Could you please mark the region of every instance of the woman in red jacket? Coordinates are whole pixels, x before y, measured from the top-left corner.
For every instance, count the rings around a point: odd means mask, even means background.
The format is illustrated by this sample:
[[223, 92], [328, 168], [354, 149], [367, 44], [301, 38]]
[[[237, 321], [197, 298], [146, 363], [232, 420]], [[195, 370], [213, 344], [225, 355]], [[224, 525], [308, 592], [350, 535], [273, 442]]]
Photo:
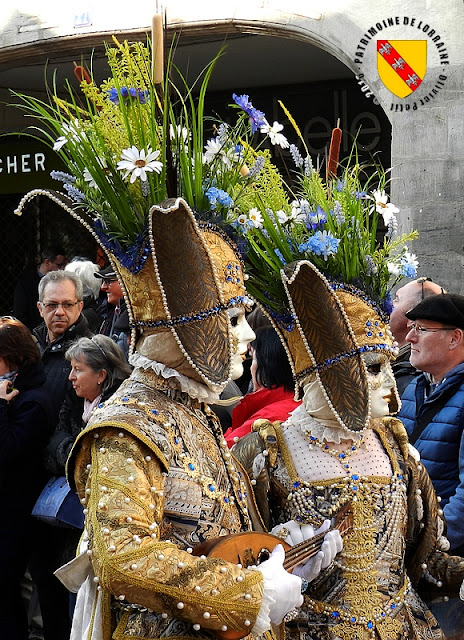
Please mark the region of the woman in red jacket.
[[285, 421], [289, 414], [301, 403], [294, 400], [294, 381], [290, 365], [284, 348], [276, 332], [270, 325], [256, 330], [256, 338], [251, 344], [253, 356], [251, 368], [253, 391], [247, 394], [234, 409], [232, 415], [232, 427], [227, 430], [224, 436], [230, 448], [240, 438], [249, 433], [255, 420], [263, 418], [272, 421], [278, 420]]

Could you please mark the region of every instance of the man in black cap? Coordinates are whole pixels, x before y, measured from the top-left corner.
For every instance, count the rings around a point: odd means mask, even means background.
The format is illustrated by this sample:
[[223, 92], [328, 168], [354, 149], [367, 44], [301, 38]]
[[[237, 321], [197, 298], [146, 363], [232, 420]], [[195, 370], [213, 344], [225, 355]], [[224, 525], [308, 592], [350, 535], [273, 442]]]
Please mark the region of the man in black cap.
[[102, 292], [106, 293], [106, 316], [98, 332], [103, 335], [110, 337], [119, 345], [125, 354], [127, 360], [129, 345], [129, 332], [130, 334], [128, 315], [122, 290], [113, 267], [109, 266], [102, 270], [94, 273], [95, 278], [101, 279], [101, 288]]
[[416, 447], [431, 478], [437, 493], [441, 498], [441, 503], [448, 526], [447, 534], [452, 554], [464, 555], [464, 336], [464, 296], [452, 294], [440, 294], [425, 299], [405, 315], [410, 320], [410, 330], [405, 339], [411, 344], [411, 364], [425, 373], [411, 380], [402, 397], [402, 408], [399, 415], [409, 434], [411, 443]]
[[443, 287], [435, 283], [428, 277], [420, 277], [397, 289], [393, 302], [393, 309], [390, 316], [389, 324], [394, 337], [398, 344], [399, 350], [399, 354], [392, 364], [392, 368], [396, 382], [399, 396], [401, 397], [413, 377], [420, 375], [421, 371], [412, 365], [410, 361], [411, 349], [411, 344], [405, 339], [409, 331], [408, 326], [410, 322], [405, 314], [426, 298], [437, 294], [444, 293]]

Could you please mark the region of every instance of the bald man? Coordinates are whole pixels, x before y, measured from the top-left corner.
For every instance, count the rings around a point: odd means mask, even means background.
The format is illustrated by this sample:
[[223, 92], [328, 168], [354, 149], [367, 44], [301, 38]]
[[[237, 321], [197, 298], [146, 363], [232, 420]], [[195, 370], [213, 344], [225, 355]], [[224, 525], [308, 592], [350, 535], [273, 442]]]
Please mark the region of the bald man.
[[405, 314], [412, 309], [423, 300], [431, 296], [445, 292], [441, 286], [435, 283], [430, 278], [422, 277], [399, 288], [396, 292], [393, 302], [393, 310], [390, 317], [390, 327], [400, 349], [399, 355], [392, 365], [400, 397], [413, 378], [422, 373], [410, 363], [411, 344], [406, 341], [406, 336], [409, 331], [408, 326], [410, 323]]

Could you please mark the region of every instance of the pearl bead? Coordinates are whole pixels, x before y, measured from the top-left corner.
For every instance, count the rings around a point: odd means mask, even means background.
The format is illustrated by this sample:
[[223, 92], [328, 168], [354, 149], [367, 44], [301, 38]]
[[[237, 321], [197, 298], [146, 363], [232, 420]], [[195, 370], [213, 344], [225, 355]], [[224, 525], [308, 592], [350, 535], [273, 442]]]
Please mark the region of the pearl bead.
[[122, 594], [118, 596], [118, 598], [121, 602], [122, 601], [125, 599], [125, 595]]
[[177, 608], [179, 609], [183, 609], [184, 607], [184, 603], [182, 602], [178, 602], [177, 604]]
[[135, 563], [131, 565], [131, 569], [133, 570], [137, 569], [137, 563], [136, 565]]
[[199, 631], [201, 627], [200, 626], [200, 625], [196, 623], [196, 624], [193, 625], [193, 629], [196, 631]]
[[205, 619], [209, 619], [210, 617], [210, 613], [206, 611], [206, 612], [203, 613], [203, 618]]

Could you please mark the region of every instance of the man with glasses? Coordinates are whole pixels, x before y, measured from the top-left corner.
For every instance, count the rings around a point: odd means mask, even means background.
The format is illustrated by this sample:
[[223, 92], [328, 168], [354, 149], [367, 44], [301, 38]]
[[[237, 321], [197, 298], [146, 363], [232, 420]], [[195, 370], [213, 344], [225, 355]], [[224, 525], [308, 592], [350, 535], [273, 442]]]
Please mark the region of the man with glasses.
[[[425, 299], [405, 314], [410, 323], [406, 339], [411, 345], [411, 364], [424, 373], [413, 379], [402, 396], [402, 406], [399, 416], [407, 429], [411, 442], [420, 453], [421, 459], [429, 474], [437, 494], [440, 498], [447, 525], [447, 535], [451, 554], [464, 556], [464, 296], [453, 294], [440, 294]], [[464, 628], [464, 603], [457, 598], [451, 601], [432, 605], [431, 609], [447, 636]]]
[[102, 323], [98, 333], [112, 338], [120, 347], [124, 353], [127, 360], [129, 348], [129, 334], [130, 334], [128, 313], [122, 290], [113, 267], [109, 266], [102, 270], [94, 273], [94, 277], [101, 280], [101, 291], [106, 294], [106, 316]]
[[21, 275], [15, 287], [13, 308], [15, 317], [25, 324], [31, 331], [40, 324], [41, 318], [37, 306], [37, 289], [41, 278], [49, 272], [64, 269], [67, 263], [67, 259], [63, 248], [59, 246], [49, 246], [42, 251], [40, 257], [41, 262], [36, 268], [25, 272]]
[[393, 310], [390, 317], [390, 327], [399, 347], [399, 354], [392, 366], [396, 381], [399, 395], [401, 396], [413, 377], [422, 373], [412, 365], [410, 361], [411, 346], [406, 339], [408, 331], [408, 320], [405, 314], [423, 300], [433, 295], [443, 293], [442, 287], [436, 284], [429, 277], [421, 277], [399, 288], [396, 292], [393, 302]]
[[[81, 280], [73, 272], [57, 270], [48, 273], [41, 278], [38, 289], [39, 299], [37, 306], [43, 321], [33, 332], [37, 339], [42, 356], [46, 375], [45, 387], [49, 392], [53, 404], [55, 425], [50, 428], [53, 433], [66, 393], [74, 393], [68, 378], [71, 366], [65, 358], [65, 353], [72, 342], [83, 336], [92, 337], [86, 318], [81, 313], [83, 306], [83, 286]], [[34, 547], [30, 564], [30, 572], [37, 587], [43, 621], [45, 640], [62, 640], [70, 637], [71, 621], [69, 611], [69, 593], [52, 573], [62, 564], [62, 559], [59, 555], [62, 548], [62, 534], [61, 529], [36, 520], [33, 525], [33, 533]]]
[[464, 295], [444, 294], [427, 298], [406, 314], [410, 322], [409, 331], [406, 338], [411, 345], [411, 363], [423, 372], [409, 384], [402, 398], [402, 408], [399, 415], [409, 434], [411, 442], [418, 450], [431, 478], [438, 495], [442, 498], [442, 505], [448, 526], [448, 535], [451, 551], [459, 555], [464, 555], [464, 336]]

